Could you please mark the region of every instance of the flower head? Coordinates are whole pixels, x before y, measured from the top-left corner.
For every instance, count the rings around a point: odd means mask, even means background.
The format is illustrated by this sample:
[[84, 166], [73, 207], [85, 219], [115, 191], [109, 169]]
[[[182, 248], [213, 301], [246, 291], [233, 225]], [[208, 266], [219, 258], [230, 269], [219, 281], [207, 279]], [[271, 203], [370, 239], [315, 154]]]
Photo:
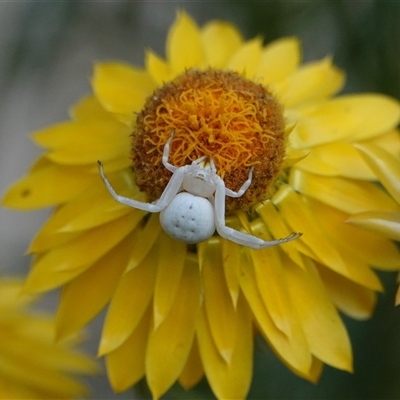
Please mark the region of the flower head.
[[[299, 42], [294, 38], [284, 38], [264, 46], [259, 37], [245, 42], [236, 28], [228, 23], [213, 21], [200, 28], [182, 11], [168, 33], [166, 61], [148, 50], [144, 70], [120, 62], [97, 63], [92, 81], [93, 93], [72, 108], [72, 120], [35, 132], [34, 141], [47, 150], [26, 176], [10, 189], [3, 201], [6, 206], [25, 209], [56, 205], [55, 211], [33, 241], [29, 251], [36, 256], [25, 289], [30, 292], [40, 292], [63, 286], [58, 316], [58, 336], [64, 336], [89, 322], [109, 302], [99, 353], [105, 355], [109, 378], [114, 389], [121, 392], [145, 376], [154, 397], [158, 398], [177, 380], [187, 389], [206, 376], [217, 398], [244, 398], [251, 382], [254, 327], [266, 340], [282, 361], [297, 375], [316, 382], [325, 364], [351, 372], [352, 360], [350, 341], [338, 311], [359, 319], [370, 317], [382, 286], [371, 266], [385, 270], [399, 270], [400, 256], [393, 241], [374, 233], [343, 223], [358, 212], [399, 212], [400, 207], [377, 182], [382, 178], [360, 154], [355, 144], [373, 145], [397, 158], [400, 153], [400, 140], [396, 129], [400, 116], [400, 106], [394, 99], [374, 94], [335, 96], [343, 86], [344, 74], [328, 58], [301, 66]], [[178, 168], [204, 156], [214, 159], [217, 171], [229, 189], [237, 190], [254, 166], [254, 180], [243, 197], [227, 202], [227, 225], [265, 240], [284, 237], [293, 231], [304, 232], [302, 237], [284, 245], [258, 250], [249, 249], [215, 235], [193, 246], [172, 239], [162, 231], [157, 215], [116, 203], [105, 189], [96, 169], [96, 160], [102, 160], [110, 182], [118, 193], [141, 202], [152, 202], [160, 196], [172, 175], [162, 165], [163, 148], [173, 132], [169, 161]]]
[[22, 281], [14, 280], [7, 280], [3, 278], [0, 283], [0, 399], [59, 399], [80, 397], [88, 392], [85, 386], [76, 379], [76, 374], [94, 374], [97, 369], [95, 363], [87, 357], [72, 350], [73, 340], [57, 344], [53, 342], [54, 321], [47, 316], [29, 311], [26, 306], [30, 299], [19, 296], [23, 285]]

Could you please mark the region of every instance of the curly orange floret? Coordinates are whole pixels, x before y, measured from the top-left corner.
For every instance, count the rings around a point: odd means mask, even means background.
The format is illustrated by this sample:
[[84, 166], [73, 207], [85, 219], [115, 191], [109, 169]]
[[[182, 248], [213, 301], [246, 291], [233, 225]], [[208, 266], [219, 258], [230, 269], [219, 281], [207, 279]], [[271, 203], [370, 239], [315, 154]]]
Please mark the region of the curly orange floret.
[[169, 162], [177, 167], [186, 165], [203, 156], [213, 159], [218, 173], [225, 181], [226, 186], [236, 191], [247, 178], [249, 167], [255, 166], [253, 183], [242, 198], [228, 200], [231, 205], [247, 208], [249, 204], [265, 198], [278, 173], [284, 154], [284, 124], [281, 109], [273, 97], [264, 87], [246, 79], [234, 72], [209, 70], [204, 71], [190, 70], [156, 91], [147, 101], [143, 110], [138, 116], [133, 139], [133, 161], [139, 188], [149, 194], [150, 198], [158, 198], [168, 182], [170, 174], [160, 162], [166, 142], [174, 132], [169, 158]]

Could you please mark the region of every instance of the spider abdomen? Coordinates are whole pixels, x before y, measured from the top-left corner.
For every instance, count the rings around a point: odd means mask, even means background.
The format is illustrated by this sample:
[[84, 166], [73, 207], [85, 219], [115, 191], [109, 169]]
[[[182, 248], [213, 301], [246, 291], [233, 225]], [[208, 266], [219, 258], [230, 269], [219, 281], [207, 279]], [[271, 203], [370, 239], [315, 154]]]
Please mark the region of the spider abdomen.
[[160, 222], [162, 227], [167, 234], [173, 238], [191, 244], [198, 243], [207, 239], [212, 236], [215, 230], [214, 211], [212, 204], [205, 198], [193, 195], [187, 192], [182, 192], [177, 194], [171, 202], [160, 214]]

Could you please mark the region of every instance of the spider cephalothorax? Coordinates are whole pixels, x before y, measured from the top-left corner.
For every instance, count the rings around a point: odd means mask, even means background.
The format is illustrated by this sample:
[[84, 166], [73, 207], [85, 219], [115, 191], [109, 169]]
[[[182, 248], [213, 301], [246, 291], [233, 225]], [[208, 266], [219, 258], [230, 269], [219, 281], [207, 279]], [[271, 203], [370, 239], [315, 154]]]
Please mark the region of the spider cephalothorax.
[[265, 241], [252, 235], [240, 232], [225, 225], [225, 196], [236, 198], [243, 195], [251, 184], [252, 179], [253, 167], [249, 170], [248, 178], [237, 192], [231, 190], [225, 187], [224, 181], [218, 174], [212, 158], [205, 164], [205, 155], [192, 162], [192, 164], [181, 167], [174, 166], [168, 162], [170, 147], [173, 136], [172, 134], [164, 148], [162, 160], [164, 166], [173, 174], [160, 198], [152, 203], [146, 203], [118, 195], [109, 182], [104, 173], [102, 163], [98, 162], [101, 176], [109, 192], [115, 200], [122, 204], [149, 212], [160, 212], [160, 222], [165, 232], [172, 237], [187, 243], [198, 243], [211, 237], [216, 229], [220, 236], [242, 245], [256, 249], [265, 248], [284, 243], [298, 238], [302, 233], [293, 233], [285, 238], [269, 241]]

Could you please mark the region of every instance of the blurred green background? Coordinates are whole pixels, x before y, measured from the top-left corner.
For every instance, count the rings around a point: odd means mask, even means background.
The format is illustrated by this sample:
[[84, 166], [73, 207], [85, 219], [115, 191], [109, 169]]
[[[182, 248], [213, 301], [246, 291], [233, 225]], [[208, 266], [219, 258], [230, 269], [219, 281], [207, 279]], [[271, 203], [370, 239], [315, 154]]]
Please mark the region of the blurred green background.
[[[69, 105], [90, 91], [89, 82], [93, 61], [115, 59], [123, 60], [143, 67], [144, 48], [149, 47], [163, 56], [166, 35], [178, 8], [184, 9], [194, 17], [200, 25], [211, 19], [223, 19], [235, 23], [247, 39], [260, 34], [267, 42], [284, 35], [296, 35], [302, 40], [305, 62], [332, 54], [335, 64], [348, 72], [345, 92], [379, 92], [400, 98], [400, 1], [241, 1], [127, 1], [87, 2], [83, 1], [39, 2], [0, 2], [0, 191], [5, 191], [6, 187], [23, 174], [40, 152], [29, 140], [27, 135], [34, 130], [67, 118]], [[354, 348], [355, 374], [349, 374], [326, 367], [319, 383], [314, 385], [297, 378], [284, 367], [262, 341], [257, 341], [254, 380], [249, 398], [256, 399], [400, 399], [400, 308], [394, 308], [395, 274], [381, 274], [387, 289], [386, 293], [380, 296], [375, 316], [369, 321], [358, 322], [345, 319]], [[50, 211], [19, 213], [0, 209], [0, 264], [2, 274], [27, 274], [30, 259], [22, 257], [29, 242]], [[132, 391], [114, 396], [104, 376], [88, 380], [93, 389], [93, 399], [132, 398]], [[205, 382], [189, 394], [175, 386], [166, 398], [213, 398]], [[102, 320], [100, 316], [90, 327], [91, 340], [86, 348], [95, 355]], [[57, 297], [57, 293], [47, 299], [45, 306], [54, 310]]]

